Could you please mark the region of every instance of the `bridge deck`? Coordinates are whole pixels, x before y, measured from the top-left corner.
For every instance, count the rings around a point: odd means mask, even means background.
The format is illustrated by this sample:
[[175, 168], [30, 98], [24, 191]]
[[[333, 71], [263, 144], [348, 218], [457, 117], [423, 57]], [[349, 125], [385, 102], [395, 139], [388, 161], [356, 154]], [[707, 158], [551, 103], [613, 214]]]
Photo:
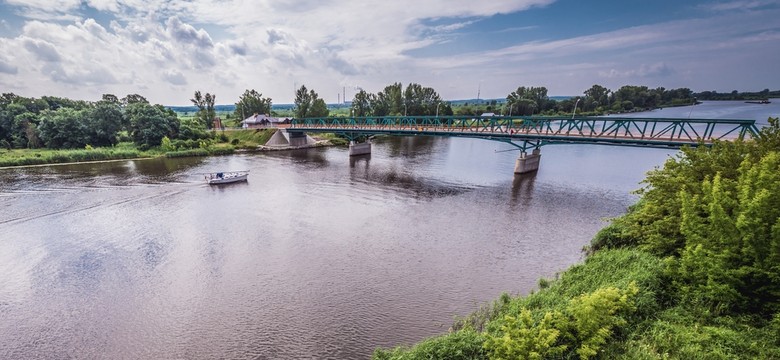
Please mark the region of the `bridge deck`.
[[383, 117], [317, 118], [294, 119], [289, 127], [290, 131], [342, 133], [350, 137], [380, 134], [472, 137], [507, 142], [522, 148], [558, 143], [594, 143], [616, 145], [628, 145], [652, 147], [680, 147], [684, 145], [708, 145], [717, 140], [730, 140], [758, 134], [753, 120], [711, 119], [686, 119], [587, 117], [564, 118], [560, 117], [468, 117], [458, 116], [436, 117]]

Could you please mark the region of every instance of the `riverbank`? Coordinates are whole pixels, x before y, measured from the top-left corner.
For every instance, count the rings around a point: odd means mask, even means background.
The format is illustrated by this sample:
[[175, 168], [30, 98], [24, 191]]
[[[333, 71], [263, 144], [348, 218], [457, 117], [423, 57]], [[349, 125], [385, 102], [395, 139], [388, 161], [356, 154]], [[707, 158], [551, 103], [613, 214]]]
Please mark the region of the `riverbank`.
[[426, 340], [414, 346], [375, 350], [373, 359], [470, 359], [571, 358], [638, 359], [678, 358], [682, 359], [745, 358], [769, 359], [780, 358], [780, 283], [777, 265], [780, 255], [777, 231], [780, 227], [780, 127], [777, 119], [772, 119], [756, 141], [720, 143], [711, 148], [682, 149], [680, 158], [670, 159], [663, 168], [649, 172], [639, 202], [597, 234], [589, 247], [587, 260], [557, 275], [554, 280], [540, 279], [537, 291], [525, 296], [504, 296], [455, 323], [448, 334]]
[[315, 143], [304, 146], [264, 146], [277, 129], [254, 129], [252, 130], [234, 130], [221, 132], [215, 137], [215, 141], [176, 141], [146, 150], [142, 150], [130, 142], [124, 142], [112, 147], [103, 147], [80, 149], [65, 149], [61, 150], [45, 149], [22, 149], [0, 150], [0, 168], [5, 168], [93, 162], [147, 159], [162, 157], [174, 158], [179, 157], [228, 155], [237, 152], [293, 150], [314, 147], [346, 145], [347, 141], [332, 134], [324, 134], [314, 137]]

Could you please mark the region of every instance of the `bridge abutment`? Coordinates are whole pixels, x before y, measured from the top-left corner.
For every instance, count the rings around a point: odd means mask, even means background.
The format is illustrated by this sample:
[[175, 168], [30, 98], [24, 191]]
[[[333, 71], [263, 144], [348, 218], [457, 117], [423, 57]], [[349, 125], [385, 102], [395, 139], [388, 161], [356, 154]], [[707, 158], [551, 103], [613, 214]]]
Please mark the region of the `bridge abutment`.
[[522, 174], [537, 171], [539, 167], [541, 158], [540, 149], [535, 148], [530, 155], [525, 152], [522, 152], [516, 161], [514, 172], [516, 174]]
[[371, 154], [371, 144], [369, 140], [363, 143], [358, 143], [354, 141], [350, 141], [349, 146], [349, 156], [354, 156]]

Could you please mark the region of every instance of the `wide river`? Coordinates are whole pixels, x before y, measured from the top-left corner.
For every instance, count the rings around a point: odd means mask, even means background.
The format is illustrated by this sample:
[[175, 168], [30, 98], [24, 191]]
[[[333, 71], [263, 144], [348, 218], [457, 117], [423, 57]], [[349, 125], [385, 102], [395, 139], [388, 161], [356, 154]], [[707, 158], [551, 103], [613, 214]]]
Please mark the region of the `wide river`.
[[[365, 359], [378, 347], [404, 346], [447, 331], [455, 316], [463, 316], [504, 293], [523, 294], [535, 289], [539, 278], [548, 278], [582, 260], [581, 250], [610, 217], [618, 216], [637, 199], [630, 191], [638, 189], [645, 174], [677, 152], [668, 150], [585, 145], [543, 146], [541, 168], [535, 175], [519, 177], [512, 174], [517, 152], [500, 143], [482, 140], [414, 137], [376, 141], [371, 156], [350, 159], [343, 147], [204, 158], [164, 159], [0, 169], [0, 359], [110, 358], [115, 359], [249, 359]], [[765, 123], [768, 115], [778, 116], [778, 105], [749, 105], [738, 102], [707, 103], [692, 108], [665, 109], [637, 116], [749, 118]], [[250, 169], [249, 182], [217, 187], [204, 184], [202, 172]]]

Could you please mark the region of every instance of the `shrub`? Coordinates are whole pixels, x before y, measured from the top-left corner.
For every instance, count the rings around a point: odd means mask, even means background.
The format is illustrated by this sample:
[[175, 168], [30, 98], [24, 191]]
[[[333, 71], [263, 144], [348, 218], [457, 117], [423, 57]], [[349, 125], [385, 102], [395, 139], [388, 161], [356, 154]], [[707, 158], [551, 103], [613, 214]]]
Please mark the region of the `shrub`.
[[400, 347], [390, 350], [376, 349], [371, 359], [378, 360], [422, 360], [435, 359], [464, 360], [488, 359], [486, 351], [483, 349], [484, 337], [475, 331], [470, 329], [465, 329], [442, 336], [426, 340], [411, 348]]
[[173, 151], [177, 148], [172, 144], [172, 143], [170, 139], [166, 136], [164, 136], [161, 141], [161, 149], [166, 152]]
[[536, 359], [559, 357], [573, 350], [582, 360], [595, 357], [617, 329], [628, 324], [629, 315], [636, 310], [634, 301], [640, 289], [632, 282], [623, 290], [613, 287], [600, 288], [593, 292], [570, 299], [568, 305], [563, 311], [548, 311], [533, 313], [530, 309], [522, 308], [517, 316], [507, 315], [495, 322], [499, 330], [488, 333], [484, 346], [491, 358], [504, 359]]

